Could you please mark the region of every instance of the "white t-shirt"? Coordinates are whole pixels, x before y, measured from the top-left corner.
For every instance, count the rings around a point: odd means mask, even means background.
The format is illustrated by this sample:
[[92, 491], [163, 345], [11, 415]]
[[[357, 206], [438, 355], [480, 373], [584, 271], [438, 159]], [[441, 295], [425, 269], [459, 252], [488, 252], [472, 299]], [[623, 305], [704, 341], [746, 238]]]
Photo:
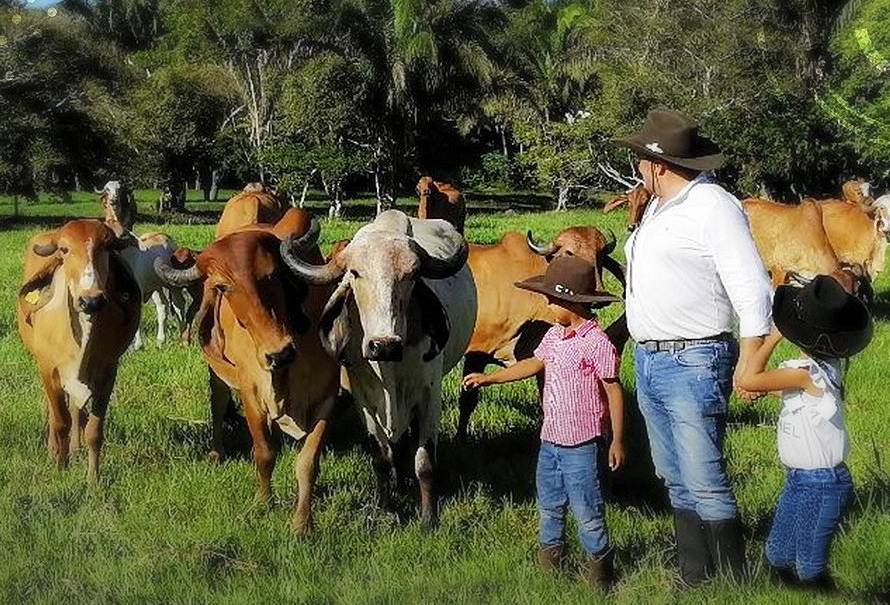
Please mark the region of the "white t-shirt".
[[848, 436], [844, 423], [842, 390], [838, 382], [843, 374], [840, 361], [832, 362], [837, 377], [833, 381], [818, 364], [810, 359], [797, 359], [783, 362], [779, 367], [804, 369], [808, 371], [816, 387], [822, 391], [822, 396], [813, 396], [801, 389], [782, 391], [782, 408], [777, 425], [778, 449], [781, 462], [789, 468], [804, 469], [832, 468], [844, 462], [849, 450]]
[[768, 334], [771, 327], [772, 290], [769, 278], [755, 246], [746, 216], [738, 199], [703, 174], [692, 181], [676, 196], [659, 207], [659, 199], [655, 198], [648, 205], [640, 225], [629, 238], [625, 246], [628, 263], [626, 309], [629, 332], [635, 341], [705, 338], [732, 331], [735, 317], [739, 319], [739, 335], [744, 338]]

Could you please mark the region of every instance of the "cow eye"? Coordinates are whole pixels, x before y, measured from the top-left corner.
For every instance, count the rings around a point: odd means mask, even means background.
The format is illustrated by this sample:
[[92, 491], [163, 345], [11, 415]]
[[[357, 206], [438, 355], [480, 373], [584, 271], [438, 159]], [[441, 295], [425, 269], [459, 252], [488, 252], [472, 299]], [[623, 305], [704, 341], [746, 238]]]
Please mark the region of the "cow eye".
[[567, 250], [566, 252], [565, 250], [565, 255], [568, 256], [574, 256], [573, 252]]
[[218, 293], [223, 293], [223, 294], [230, 291], [231, 289], [227, 284], [223, 284], [221, 283], [214, 286]]
[[359, 278], [360, 276], [359, 272], [353, 269], [351, 269], [350, 272], [354, 279], [355, 278]]
[[62, 254], [65, 255], [69, 253], [69, 248], [63, 246], [59, 248], [59, 249]]

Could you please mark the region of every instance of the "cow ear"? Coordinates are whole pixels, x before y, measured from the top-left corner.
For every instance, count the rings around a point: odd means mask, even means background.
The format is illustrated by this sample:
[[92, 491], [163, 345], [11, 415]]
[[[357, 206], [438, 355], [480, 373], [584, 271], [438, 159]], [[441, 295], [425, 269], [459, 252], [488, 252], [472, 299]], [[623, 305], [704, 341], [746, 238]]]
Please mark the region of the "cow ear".
[[26, 323], [31, 324], [31, 315], [51, 301], [53, 294], [51, 286], [53, 277], [56, 271], [62, 265], [62, 259], [56, 254], [49, 257], [39, 257], [40, 263], [27, 274], [18, 294]]
[[345, 349], [349, 341], [350, 332], [348, 315], [349, 311], [347, 304], [352, 293], [351, 288], [348, 283], [341, 283], [332, 295], [325, 307], [320, 320], [320, 334], [322, 345], [331, 357], [335, 360], [342, 363]]
[[423, 361], [429, 361], [436, 357], [446, 346], [450, 333], [451, 328], [448, 316], [438, 297], [421, 279], [414, 284], [414, 297], [420, 309], [422, 330], [431, 340], [430, 348], [423, 356]]
[[199, 340], [203, 350], [206, 355], [228, 365], [234, 365], [225, 355], [225, 337], [220, 320], [220, 311], [221, 301], [215, 288], [205, 286], [201, 306], [195, 316], [195, 321], [198, 325]]

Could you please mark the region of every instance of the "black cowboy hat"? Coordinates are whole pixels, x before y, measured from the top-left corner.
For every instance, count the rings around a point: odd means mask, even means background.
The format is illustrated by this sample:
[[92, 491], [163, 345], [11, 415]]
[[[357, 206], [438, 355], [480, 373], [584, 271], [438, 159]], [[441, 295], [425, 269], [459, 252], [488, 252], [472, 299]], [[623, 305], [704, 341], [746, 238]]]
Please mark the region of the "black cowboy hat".
[[535, 276], [524, 281], [514, 283], [516, 287], [532, 291], [565, 301], [584, 304], [620, 302], [620, 298], [607, 292], [598, 290], [597, 274], [594, 265], [576, 256], [562, 256], [554, 259], [549, 265], [544, 275]]
[[848, 292], [832, 276], [820, 275], [803, 287], [780, 285], [776, 290], [773, 307], [773, 317], [776, 325], [783, 336], [806, 352], [820, 357], [837, 358], [849, 357], [863, 350], [871, 340], [873, 333], [873, 324], [870, 312], [863, 301]]
[[614, 139], [614, 143], [630, 148], [639, 155], [691, 170], [706, 171], [717, 169], [724, 163], [724, 156], [716, 144], [698, 133], [698, 124], [681, 112], [670, 110], [653, 110], [648, 113], [646, 121], [640, 131], [627, 137]]

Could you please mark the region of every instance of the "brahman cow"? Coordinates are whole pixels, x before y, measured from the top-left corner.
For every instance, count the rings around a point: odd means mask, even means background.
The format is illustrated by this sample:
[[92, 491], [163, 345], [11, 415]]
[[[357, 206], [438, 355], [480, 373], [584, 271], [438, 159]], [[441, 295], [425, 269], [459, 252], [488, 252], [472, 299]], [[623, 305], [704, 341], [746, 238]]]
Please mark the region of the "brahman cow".
[[889, 225], [884, 220], [882, 208], [869, 205], [869, 210], [865, 210], [859, 205], [837, 200], [819, 203], [823, 226], [829, 242], [839, 261], [845, 264], [863, 267], [867, 276], [873, 281], [884, 269]]
[[25, 346], [35, 359], [47, 399], [48, 447], [59, 468], [67, 466], [70, 449], [79, 449], [82, 431], [89, 452], [88, 479], [94, 482], [98, 480], [100, 451], [103, 443], [105, 417], [120, 358], [133, 338], [140, 320], [140, 292], [138, 286], [116, 250], [125, 244], [106, 225], [97, 220], [74, 220], [53, 232], [34, 236], [26, 249], [24, 263], [24, 280], [17, 299], [17, 318], [19, 331]]
[[[555, 322], [544, 296], [515, 288], [514, 283], [545, 272], [549, 261], [558, 256], [576, 255], [595, 264], [597, 268], [597, 289], [602, 289], [602, 268], [609, 269], [623, 284], [624, 276], [620, 265], [610, 257], [616, 243], [614, 237], [608, 241], [596, 227], [571, 227], [562, 231], [548, 244], [542, 245], [535, 242], [530, 231], [524, 238], [519, 232], [507, 232], [496, 245], [471, 245], [469, 251], [469, 263], [478, 291], [478, 309], [474, 333], [466, 352], [463, 369], [464, 375], [482, 371], [491, 363], [508, 366], [519, 360], [530, 357], [546, 331]], [[460, 414], [457, 434], [463, 441], [467, 437], [470, 418], [478, 404], [479, 390], [461, 391], [459, 400]], [[626, 323], [623, 315], [606, 330], [619, 352], [627, 339]]]
[[243, 191], [235, 195], [227, 202], [219, 219], [215, 233], [216, 239], [243, 227], [257, 223], [274, 224], [284, 215], [286, 209], [279, 199], [268, 191], [260, 183], [250, 183], [245, 186]]
[[[190, 340], [190, 325], [200, 301], [200, 293], [193, 288], [190, 294], [191, 302], [187, 302], [184, 292], [186, 288], [168, 286], [157, 274], [154, 269], [155, 258], [169, 258], [177, 248], [175, 241], [170, 236], [160, 233], [149, 233], [138, 237], [133, 236], [132, 245], [120, 249], [120, 255], [129, 267], [141, 290], [141, 299], [144, 305], [150, 298], [155, 305], [157, 317], [157, 330], [156, 339], [158, 344], [164, 343], [166, 339], [165, 333], [168, 303], [172, 309], [180, 326], [181, 338], [185, 341]], [[133, 345], [134, 350], [140, 350], [143, 344], [140, 327], [136, 333]]]
[[418, 218], [425, 219], [444, 219], [451, 223], [460, 233], [464, 232], [466, 209], [464, 199], [460, 191], [448, 183], [434, 181], [430, 176], [422, 176], [419, 181], [416, 188], [419, 197]]
[[100, 201], [103, 211], [105, 223], [119, 236], [133, 228], [137, 215], [137, 207], [132, 192], [119, 181], [108, 181], [102, 189], [95, 192], [100, 195]]
[[326, 306], [321, 321], [322, 340], [326, 349], [346, 367], [352, 393], [364, 416], [368, 431], [376, 444], [375, 467], [383, 503], [388, 503], [391, 482], [394, 478], [393, 445], [399, 443], [410, 429], [417, 443], [414, 470], [420, 485], [422, 522], [429, 527], [437, 521], [437, 497], [434, 490], [434, 466], [442, 401], [441, 384], [443, 376], [459, 362], [471, 337], [476, 313], [476, 289], [467, 264], [467, 243], [452, 225], [443, 220], [410, 218], [398, 210], [384, 211], [371, 223], [359, 229], [349, 244], [324, 266], [312, 265], [299, 256], [303, 247], [317, 238], [317, 234], [304, 242], [289, 240], [282, 245], [282, 256], [296, 276], [316, 285], [340, 282]]
[[622, 195], [617, 196], [604, 205], [603, 212], [608, 213], [622, 205], [628, 205], [628, 231], [634, 231], [639, 224], [652, 195], [646, 188], [644, 184], [640, 183]]
[[273, 426], [297, 440], [307, 437], [295, 464], [299, 493], [292, 522], [293, 529], [302, 534], [311, 528], [311, 501], [323, 439], [339, 386], [339, 365], [323, 349], [317, 327], [323, 309], [333, 287], [308, 286], [290, 273], [282, 262], [279, 250], [282, 238], [293, 235], [300, 248], [300, 262], [320, 263], [324, 260], [315, 243], [304, 242], [311, 215], [304, 211], [291, 208], [276, 225], [253, 225], [220, 238], [196, 256], [195, 266], [177, 270], [163, 260], [156, 261], [156, 271], [168, 284], [180, 286], [201, 281], [204, 289], [199, 336], [205, 358], [211, 368], [212, 458], [220, 461], [225, 454], [222, 439], [223, 420], [230, 402], [230, 388], [238, 391], [253, 441], [253, 457], [257, 468], [259, 497], [264, 501], [271, 500], [271, 479], [279, 447]]

